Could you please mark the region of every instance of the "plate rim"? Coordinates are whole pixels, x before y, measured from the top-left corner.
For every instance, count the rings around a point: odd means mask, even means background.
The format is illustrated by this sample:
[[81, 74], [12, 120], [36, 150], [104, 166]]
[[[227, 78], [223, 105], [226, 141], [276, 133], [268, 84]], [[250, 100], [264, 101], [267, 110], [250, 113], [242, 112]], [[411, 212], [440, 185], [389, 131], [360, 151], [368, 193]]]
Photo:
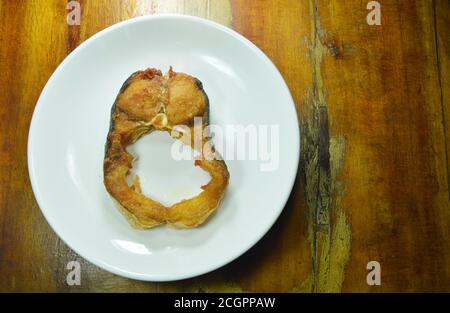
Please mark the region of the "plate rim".
[[[40, 210], [50, 227], [65, 244], [76, 253], [87, 261], [104, 270], [119, 276], [131, 279], [143, 281], [160, 282], [177, 281], [195, 277], [206, 274], [215, 270], [219, 269], [237, 259], [248, 251], [266, 235], [279, 218], [286, 205], [294, 186], [298, 172], [299, 167], [301, 143], [300, 142], [300, 127], [298, 115], [295, 103], [289, 88], [286, 82], [278, 69], [269, 57], [258, 47], [238, 32], [217, 22], [196, 16], [182, 14], [168, 13], [162, 14], [154, 14], [135, 17], [115, 23], [96, 33], [84, 41], [65, 57], [52, 73], [41, 92], [39, 96], [34, 109], [29, 127], [27, 145], [27, 158], [28, 172], [33, 193]], [[69, 60], [73, 58], [89, 44], [102, 36], [114, 31], [119, 28], [132, 24], [147, 20], [156, 20], [158, 19], [179, 19], [202, 24], [226, 33], [238, 40], [249, 48], [257, 55], [270, 67], [277, 77], [282, 87], [287, 93], [296, 123], [295, 134], [289, 134], [293, 137], [292, 153], [296, 153], [294, 167], [288, 179], [290, 187], [287, 189], [286, 194], [280, 197], [280, 205], [276, 212], [275, 216], [255, 238], [249, 245], [242, 248], [236, 253], [224, 258], [222, 262], [218, 262], [195, 272], [187, 272], [183, 275], [174, 276], [131, 272], [125, 269], [116, 267], [94, 257], [88, 257], [70, 244], [61, 234], [58, 230], [58, 227], [52, 223], [45, 208], [45, 203], [41, 198], [41, 194], [33, 172], [34, 165], [32, 156], [33, 146], [33, 133], [36, 126], [36, 120], [42, 110], [43, 104], [43, 99], [55, 78]]]

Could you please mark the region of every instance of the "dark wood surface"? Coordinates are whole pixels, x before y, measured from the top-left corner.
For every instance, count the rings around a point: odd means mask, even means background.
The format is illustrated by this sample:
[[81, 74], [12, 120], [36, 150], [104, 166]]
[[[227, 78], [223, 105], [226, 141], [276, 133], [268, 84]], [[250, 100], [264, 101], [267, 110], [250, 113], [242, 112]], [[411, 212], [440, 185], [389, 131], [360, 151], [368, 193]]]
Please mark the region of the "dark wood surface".
[[[69, 26], [66, 22], [67, 9], [64, 1], [18, 1], [0, 0], [0, 116], [2, 121], [0, 139], [0, 291], [140, 291], [144, 292], [169, 291], [370, 291], [450, 291], [450, 202], [449, 198], [450, 96], [450, 6], [449, 0], [381, 1], [382, 23], [379, 27], [366, 24], [367, 1], [277, 0], [109, 1], [80, 0], [82, 11], [81, 26]], [[35, 104], [44, 85], [59, 63], [82, 42], [97, 32], [117, 22], [136, 16], [168, 12], [195, 15], [215, 20], [236, 30], [260, 47], [273, 61], [284, 76], [294, 97], [302, 129], [300, 170], [290, 199], [277, 223], [259, 243], [242, 257], [223, 268], [203, 276], [179, 282], [149, 283], [125, 279], [101, 270], [72, 252], [49, 227], [36, 204], [29, 182], [26, 156], [28, 129]], [[81, 261], [82, 286], [68, 286], [66, 264], [72, 260]], [[381, 286], [368, 286], [366, 265], [371, 260], [379, 261], [382, 271]]]

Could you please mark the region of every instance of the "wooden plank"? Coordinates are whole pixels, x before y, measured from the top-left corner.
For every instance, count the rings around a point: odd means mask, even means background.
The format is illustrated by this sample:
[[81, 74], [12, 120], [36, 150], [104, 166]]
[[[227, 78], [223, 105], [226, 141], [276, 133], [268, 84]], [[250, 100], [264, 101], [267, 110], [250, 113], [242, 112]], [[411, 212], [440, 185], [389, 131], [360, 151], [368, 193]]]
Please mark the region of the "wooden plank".
[[[47, 79], [65, 55], [66, 32], [65, 28], [57, 28], [55, 21], [59, 18], [65, 19], [64, 3], [57, 1], [50, 1], [45, 4], [29, 3], [15, 1], [2, 4], [0, 12], [0, 55], [2, 74], [0, 78], [0, 112], [3, 122], [1, 140], [0, 165], [2, 173], [0, 180], [0, 223], [1, 227], [0, 246], [0, 290], [22, 291], [54, 290], [58, 287], [54, 277], [54, 248], [58, 245], [59, 241], [43, 220], [41, 213], [35, 202], [28, 179], [26, 151], [28, 127], [36, 100]], [[42, 41], [43, 36], [51, 40]], [[50, 35], [48, 29], [52, 30]]]
[[[448, 175], [438, 71], [437, 67], [433, 5], [431, 1], [398, 2], [382, 1], [382, 26], [369, 26], [365, 21], [366, 16], [365, 1], [332, 2], [314, 1], [316, 28], [324, 51], [320, 73], [328, 117], [329, 137], [341, 140], [342, 168], [331, 185], [339, 186], [332, 194], [330, 216], [337, 221], [342, 211], [351, 230], [351, 251], [345, 267], [332, 263], [332, 250], [349, 238], [343, 235], [332, 240], [325, 263], [326, 270], [318, 281], [318, 290], [335, 290], [336, 284], [329, 285], [330, 274], [343, 280], [343, 291], [426, 291], [447, 290], [450, 283], [450, 239], [449, 235], [450, 223]], [[382, 286], [369, 287], [366, 283], [366, 263], [372, 260], [379, 261], [382, 269]], [[331, 224], [331, 233], [339, 227], [335, 222]], [[330, 142], [330, 162], [333, 163], [333, 150]]]
[[[267, 2], [244, 2], [259, 12], [253, 19], [238, 11], [240, 24], [234, 21], [235, 27], [260, 46], [273, 59], [287, 80], [296, 100], [302, 123], [302, 185], [308, 206], [309, 226], [312, 260], [312, 291], [417, 291], [446, 290], [449, 284], [449, 212], [446, 156], [434, 38], [432, 2], [400, 4], [385, 0], [382, 7], [383, 25], [370, 27], [366, 22], [366, 3], [362, 1], [330, 2], [311, 0], [308, 8], [302, 7], [302, 12], [309, 11], [309, 19], [294, 10], [281, 11], [276, 9], [283, 5], [295, 6], [290, 2], [279, 1], [271, 13], [264, 12]], [[301, 26], [288, 28], [293, 37], [280, 43], [275, 39], [265, 40], [285, 22], [296, 18], [310, 24], [310, 35], [304, 35], [306, 46], [298, 55], [309, 55], [309, 59], [278, 54], [292, 52], [291, 41], [302, 41], [297, 31]], [[366, 283], [366, 265], [371, 259], [382, 263], [383, 282], [381, 287], [369, 287]], [[295, 72], [295, 63], [302, 74]]]

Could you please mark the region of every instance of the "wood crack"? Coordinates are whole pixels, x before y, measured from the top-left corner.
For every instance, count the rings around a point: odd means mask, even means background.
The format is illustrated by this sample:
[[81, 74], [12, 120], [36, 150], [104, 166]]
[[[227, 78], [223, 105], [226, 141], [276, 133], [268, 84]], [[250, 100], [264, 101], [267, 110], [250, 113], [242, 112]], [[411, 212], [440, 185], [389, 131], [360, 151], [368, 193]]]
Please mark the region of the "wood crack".
[[[437, 78], [439, 86], [440, 98], [442, 117], [443, 129], [445, 140], [444, 139], [445, 145], [445, 155], [447, 167], [446, 165], [447, 172], [446, 170], [447, 180], [447, 187], [450, 191], [450, 177], [449, 160], [447, 140], [448, 136], [447, 131], [446, 119], [443, 88], [442, 85], [442, 73], [440, 57], [439, 52], [439, 44], [438, 27], [436, 9], [436, 0], [432, 0], [433, 12], [433, 20], [435, 48], [436, 58]], [[449, 197], [450, 199], [450, 192]]]
[[[333, 195], [336, 189], [333, 181], [337, 176], [332, 174], [338, 170], [331, 168], [343, 159], [343, 140], [334, 153], [330, 155], [330, 142], [335, 139], [330, 137], [328, 106], [322, 73], [322, 65], [325, 55], [330, 55], [334, 58], [342, 57], [340, 51], [323, 29], [320, 21], [318, 0], [310, 0], [311, 32], [311, 44], [310, 48], [312, 81], [312, 89], [309, 94], [302, 131], [303, 139], [302, 164], [305, 177], [306, 198], [309, 211], [309, 236], [311, 244], [312, 262], [312, 292], [333, 291], [340, 291], [344, 275], [343, 270], [349, 255], [351, 234], [343, 211], [333, 208]], [[333, 223], [331, 217], [335, 217]]]

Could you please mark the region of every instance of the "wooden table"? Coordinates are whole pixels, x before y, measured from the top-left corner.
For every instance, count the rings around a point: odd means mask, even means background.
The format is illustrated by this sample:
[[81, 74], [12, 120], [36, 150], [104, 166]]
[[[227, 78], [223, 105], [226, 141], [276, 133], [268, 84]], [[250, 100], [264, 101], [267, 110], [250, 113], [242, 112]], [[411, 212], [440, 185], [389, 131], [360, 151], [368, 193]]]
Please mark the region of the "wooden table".
[[[81, 7], [81, 25], [69, 26], [66, 21], [66, 1], [18, 1], [0, 0], [0, 115], [2, 123], [0, 138], [0, 290], [5, 291], [267, 291], [369, 291], [450, 291], [450, 202], [449, 198], [450, 96], [450, 2], [445, 0], [425, 1], [381, 0], [381, 25], [367, 25], [367, 0], [277, 0], [109, 1], [79, 0]], [[173, 283], [150, 283], [128, 280], [103, 271], [75, 254], [52, 231], [39, 210], [30, 187], [27, 168], [27, 135], [33, 109], [44, 84], [65, 56], [93, 34], [117, 22], [136, 16], [168, 12], [195, 15], [215, 20], [236, 30], [260, 47], [273, 61], [284, 76], [294, 97], [301, 124], [301, 164], [294, 189], [281, 217], [267, 235], [245, 255], [221, 269], [201, 277]], [[77, 260], [81, 263], [82, 286], [67, 286], [67, 262]], [[366, 281], [368, 261], [377, 261], [381, 266], [381, 286], [369, 286]]]

